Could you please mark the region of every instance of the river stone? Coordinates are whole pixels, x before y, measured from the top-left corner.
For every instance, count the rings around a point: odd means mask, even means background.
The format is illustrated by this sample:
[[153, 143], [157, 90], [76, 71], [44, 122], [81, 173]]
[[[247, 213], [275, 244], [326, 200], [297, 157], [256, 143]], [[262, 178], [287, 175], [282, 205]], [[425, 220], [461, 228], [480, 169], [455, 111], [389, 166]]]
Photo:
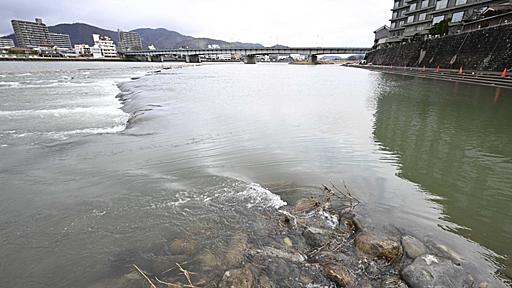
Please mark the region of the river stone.
[[170, 245], [169, 248], [171, 253], [175, 255], [191, 255], [195, 253], [197, 249], [198, 245], [198, 242], [194, 240], [175, 239]]
[[254, 276], [250, 269], [246, 268], [242, 268], [240, 269], [235, 269], [226, 271], [223, 277], [218, 286], [220, 288], [250, 288], [254, 287]]
[[261, 276], [260, 274], [258, 281], [258, 286], [256, 287], [263, 288], [274, 288], [276, 287], [274, 283], [264, 274], [262, 274]]
[[313, 227], [309, 227], [304, 230], [302, 234], [306, 243], [311, 247], [315, 248], [323, 246], [325, 243], [329, 242], [330, 238], [329, 231], [326, 231], [326, 230]]
[[433, 287], [460, 288], [468, 288], [473, 287], [474, 281], [472, 277], [464, 271], [461, 267], [454, 264], [451, 260], [427, 254], [419, 257], [410, 265], [403, 269], [401, 273], [402, 278], [411, 288]]
[[385, 288], [408, 288], [408, 286], [398, 277], [396, 277], [392, 276], [394, 277], [389, 277], [383, 280], [380, 287]]
[[298, 200], [293, 209], [294, 214], [295, 213], [307, 213], [321, 206], [321, 202], [314, 198], [305, 198]]
[[401, 258], [402, 254], [402, 246], [396, 241], [386, 237], [370, 233], [363, 232], [363, 233], [358, 234], [355, 240], [355, 244], [358, 250], [367, 255], [378, 258], [385, 259], [390, 262], [395, 262]]
[[354, 278], [353, 276], [347, 268], [339, 264], [329, 263], [331, 264], [327, 264], [323, 265], [323, 272], [326, 277], [330, 280], [334, 282], [342, 287], [348, 287], [354, 284]]
[[285, 237], [283, 240], [283, 242], [286, 246], [291, 247], [293, 246], [293, 242], [292, 241], [289, 237]]
[[408, 256], [414, 259], [422, 255], [427, 253], [427, 251], [425, 245], [420, 241], [414, 237], [410, 236], [404, 236], [401, 241], [405, 252]]
[[227, 251], [223, 260], [225, 265], [229, 268], [234, 267], [238, 267], [244, 259], [246, 250], [248, 249], [248, 236], [242, 233], [239, 233], [234, 236], [230, 242], [228, 248], [227, 246]]

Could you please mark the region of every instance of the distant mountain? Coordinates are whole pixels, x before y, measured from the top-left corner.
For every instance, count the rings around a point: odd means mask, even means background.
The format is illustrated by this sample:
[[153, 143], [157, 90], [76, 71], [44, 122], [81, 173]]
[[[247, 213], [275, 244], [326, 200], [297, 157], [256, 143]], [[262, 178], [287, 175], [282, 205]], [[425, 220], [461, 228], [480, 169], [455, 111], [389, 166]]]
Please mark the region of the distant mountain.
[[[180, 34], [180, 33], [162, 28], [155, 29], [147, 28], [139, 28], [131, 31], [138, 32], [142, 37], [144, 48], [151, 44], [160, 49], [171, 48], [180, 48], [203, 49], [208, 47], [208, 45], [218, 45], [222, 48], [263, 48], [264, 46], [260, 44], [235, 42], [230, 42], [207, 38], [197, 38]], [[105, 35], [111, 37], [116, 44], [118, 44], [118, 32], [104, 29], [87, 24], [81, 23], [75, 23], [73, 24], [60, 24], [48, 27], [50, 32], [54, 33], [69, 34], [72, 44], [84, 44], [93, 45], [92, 34], [96, 34]], [[14, 34], [10, 34], [1, 38], [15, 39]]]
[[70, 37], [72, 44], [87, 44], [91, 46], [95, 44], [92, 38], [92, 34], [98, 34], [107, 36], [113, 39], [116, 44], [118, 43], [118, 34], [116, 31], [112, 31], [93, 26], [88, 24], [80, 23], [75, 23], [73, 24], [60, 24], [53, 26], [48, 26], [49, 32], [55, 33], [66, 34], [70, 35]]

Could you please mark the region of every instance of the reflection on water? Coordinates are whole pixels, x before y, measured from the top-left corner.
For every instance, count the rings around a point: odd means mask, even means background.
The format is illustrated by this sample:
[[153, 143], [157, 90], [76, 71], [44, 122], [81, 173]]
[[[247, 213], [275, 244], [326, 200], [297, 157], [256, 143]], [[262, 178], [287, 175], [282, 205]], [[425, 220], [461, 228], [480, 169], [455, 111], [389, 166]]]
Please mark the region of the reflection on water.
[[[104, 103], [120, 105], [109, 91], [102, 90], [102, 81], [156, 68], [133, 63], [103, 63], [100, 69], [85, 69], [88, 63], [19, 63], [0, 66], [3, 82], [13, 82], [0, 87], [1, 104], [0, 145], [0, 272], [3, 277], [1, 284], [11, 287], [113, 287], [104, 283], [133, 270], [132, 263], [150, 272], [161, 272], [178, 262], [192, 261], [189, 267], [200, 276], [215, 280], [235, 264], [227, 264], [229, 252], [240, 246], [261, 247], [282, 236], [269, 225], [269, 217], [281, 205], [321, 192], [320, 184], [344, 180], [362, 202], [361, 208], [371, 225], [389, 225], [451, 247], [487, 277], [496, 273], [495, 254], [511, 255], [507, 245], [510, 241], [511, 137], [507, 124], [511, 116], [510, 91], [394, 76], [331, 65], [208, 65], [156, 72], [119, 85], [123, 111], [130, 115], [126, 131], [98, 133], [91, 128], [111, 128], [120, 110], [103, 110]], [[173, 242], [186, 239], [193, 248], [184, 255], [173, 252]], [[81, 76], [51, 87], [35, 87], [40, 81], [50, 82], [62, 78], [63, 74]], [[32, 71], [32, 85], [27, 86], [17, 75]], [[295, 277], [285, 269], [273, 271], [281, 277]], [[53, 132], [67, 134], [57, 138]]]
[[[374, 137], [384, 148], [398, 155], [399, 176], [416, 183], [420, 184], [422, 188], [439, 197], [438, 201], [443, 207], [444, 218], [461, 226], [456, 232], [477, 242], [508, 258], [504, 261], [512, 268], [511, 251], [512, 233], [512, 91], [461, 84], [399, 77], [382, 74], [382, 83], [393, 83], [392, 88], [386, 90], [379, 95], [375, 119]], [[508, 269], [508, 276], [512, 274]]]

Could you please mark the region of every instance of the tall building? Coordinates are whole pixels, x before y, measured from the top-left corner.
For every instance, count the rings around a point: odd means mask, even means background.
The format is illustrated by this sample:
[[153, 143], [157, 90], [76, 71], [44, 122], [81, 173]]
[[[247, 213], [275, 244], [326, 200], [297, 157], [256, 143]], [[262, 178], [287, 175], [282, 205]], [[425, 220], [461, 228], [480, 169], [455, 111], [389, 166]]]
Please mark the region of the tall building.
[[11, 39], [0, 38], [0, 48], [10, 48], [15, 46], [14, 41]]
[[[499, 10], [505, 13], [500, 13], [500, 15], [507, 13], [512, 9], [512, 0], [395, 0], [393, 5], [390, 32], [391, 37], [400, 38], [429, 34], [429, 29], [434, 25], [444, 20], [448, 20], [450, 33], [457, 33], [463, 31], [465, 26], [477, 21], [478, 22], [486, 17], [485, 11], [489, 9]], [[484, 24], [477, 26], [484, 27]]]
[[48, 28], [42, 21], [42, 19], [36, 18], [34, 22], [25, 21], [19, 20], [12, 20], [11, 22], [15, 33], [16, 41], [17, 46], [22, 47], [40, 47], [51, 46], [51, 42], [49, 34]]
[[143, 48], [142, 40], [140, 34], [135, 32], [126, 32], [118, 30], [120, 50], [125, 51], [142, 50]]
[[49, 33], [50, 41], [53, 45], [54, 46], [58, 46], [56, 47], [61, 48], [72, 49], [72, 47], [70, 37], [69, 35], [65, 34]]
[[117, 50], [115, 45], [111, 38], [107, 36], [101, 36], [97, 34], [93, 34], [94, 46], [89, 48], [91, 49], [90, 50], [93, 55], [93, 57], [97, 58], [110, 57], [117, 57]]

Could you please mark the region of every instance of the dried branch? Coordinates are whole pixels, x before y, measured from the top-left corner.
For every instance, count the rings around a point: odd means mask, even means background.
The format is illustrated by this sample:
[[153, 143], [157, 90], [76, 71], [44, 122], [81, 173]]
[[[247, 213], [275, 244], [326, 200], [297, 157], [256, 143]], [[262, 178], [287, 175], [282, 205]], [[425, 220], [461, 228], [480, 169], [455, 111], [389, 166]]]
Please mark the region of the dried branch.
[[133, 264], [133, 267], [146, 279], [149, 284], [150, 284], [151, 288], [158, 288], [155, 285], [148, 277], [137, 265]]

